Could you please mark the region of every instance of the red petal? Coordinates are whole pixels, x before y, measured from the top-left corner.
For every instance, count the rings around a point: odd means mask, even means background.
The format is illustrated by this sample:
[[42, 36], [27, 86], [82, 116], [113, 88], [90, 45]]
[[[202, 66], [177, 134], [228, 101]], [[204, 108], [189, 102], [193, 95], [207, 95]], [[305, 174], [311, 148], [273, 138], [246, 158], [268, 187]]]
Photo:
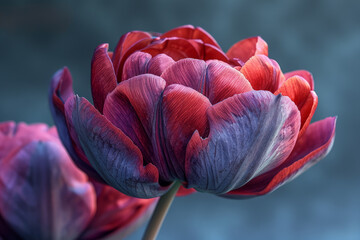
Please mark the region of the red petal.
[[168, 85], [175, 84], [180, 84], [192, 88], [197, 91], [208, 97], [211, 103], [215, 103], [239, 93], [253, 90], [250, 84], [240, 72], [234, 69], [227, 64], [223, 62], [215, 60], [205, 62], [201, 60], [193, 59], [182, 59], [171, 66], [160, 76], [165, 79]]
[[150, 73], [159, 76], [170, 66], [176, 62], [170, 57], [165, 54], [159, 54], [151, 59], [149, 62], [148, 67], [148, 73]]
[[311, 90], [314, 90], [314, 82], [313, 77], [311, 73], [305, 70], [297, 70], [295, 71], [289, 72], [284, 74], [285, 78], [287, 79], [293, 76], [297, 75], [302, 77], [309, 83]]
[[275, 61], [270, 59], [264, 55], [255, 55], [249, 59], [241, 69], [240, 72], [243, 73], [247, 80], [251, 83], [252, 87], [256, 90], [267, 90], [273, 92], [275, 92], [283, 81], [284, 77], [279, 66]]
[[[163, 94], [162, 105], [162, 112], [163, 126], [157, 125], [159, 127], [159, 131], [163, 131], [162, 139], [156, 138], [157, 142], [163, 142], [164, 144], [159, 143], [155, 146], [160, 146], [159, 153], [164, 152], [164, 160], [167, 161], [167, 165], [174, 178], [185, 180], [184, 171], [186, 146], [192, 135], [197, 130], [203, 136], [207, 134], [208, 124], [206, 113], [207, 108], [211, 106], [211, 104], [205, 96], [190, 88], [178, 84], [174, 84], [166, 88]], [[166, 147], [167, 151], [164, 151], [164, 146]]]
[[227, 194], [228, 197], [255, 196], [263, 195], [271, 192], [286, 183], [290, 181], [299, 175], [326, 156], [330, 151], [334, 141], [336, 121], [336, 117], [330, 117], [311, 124], [306, 131], [298, 140], [293, 151], [286, 161], [281, 165], [273, 170], [257, 177], [242, 187]]
[[210, 107], [207, 112], [210, 128], [209, 136], [204, 139], [196, 131], [187, 145], [186, 154], [186, 174], [188, 187], [192, 187], [199, 191], [204, 191], [217, 194], [222, 194], [240, 187], [253, 178], [282, 164], [290, 154], [296, 142], [300, 125], [300, 115], [294, 103], [288, 97], [276, 96], [266, 91], [252, 91], [236, 95]]
[[91, 86], [92, 94], [94, 105], [100, 112], [102, 112], [105, 99], [108, 93], [110, 93], [116, 86], [117, 82], [116, 77], [112, 63], [107, 51], [108, 51], [108, 44], [103, 44], [98, 46], [95, 51], [93, 57], [91, 65]]
[[[140, 31], [132, 31], [134, 32], [129, 32], [121, 36], [121, 37], [115, 49], [112, 59], [116, 76], [121, 77], [122, 71], [122, 65], [124, 64], [125, 60], [123, 59], [128, 50], [138, 43], [141, 42], [146, 43], [144, 42], [148, 43], [150, 42], [145, 40], [150, 40], [153, 38], [152, 37], [149, 33]], [[131, 52], [128, 56], [132, 53], [144, 47], [140, 44], [137, 49]]]
[[236, 43], [230, 48], [226, 54], [229, 58], [233, 58], [238, 59], [245, 63], [247, 61], [253, 56], [258, 54], [262, 54], [263, 55], [268, 56], [268, 47], [267, 43], [260, 37], [258, 36], [256, 37], [248, 38], [240, 41]]
[[203, 29], [200, 27], [195, 27], [191, 25], [185, 25], [173, 29], [161, 35], [160, 38], [164, 38], [175, 37], [189, 39], [199, 39], [203, 41], [205, 43], [212, 45], [217, 48], [221, 49], [214, 38], [208, 33]]
[[155, 56], [162, 53], [167, 55], [174, 59], [176, 61], [177, 61], [183, 58], [199, 58], [199, 55], [197, 51], [194, 47], [189, 40], [180, 38], [169, 38], [165, 39], [162, 39], [155, 42], [141, 50], [141, 51], [149, 53], [154, 57]]
[[149, 62], [152, 57], [150, 54], [141, 52], [135, 52], [127, 58], [124, 64], [122, 75], [122, 79], [123, 81], [132, 77], [142, 74], [147, 73], [147, 69], [148, 65]]
[[276, 92], [275, 94], [281, 93], [282, 95], [287, 96], [296, 104], [301, 114], [301, 126], [300, 135], [302, 135], [309, 124], [317, 106], [317, 97], [315, 92], [311, 91], [310, 86], [306, 80], [299, 76], [294, 76], [287, 79]]
[[151, 164], [144, 166], [143, 157], [138, 147], [119, 129], [113, 125], [103, 116], [84, 98], [74, 98], [75, 107], [72, 116], [77, 135], [86, 154], [91, 164], [106, 181], [108, 184], [127, 195], [142, 198], [151, 198], [162, 195], [166, 192], [167, 188], [159, 186], [159, 176], [157, 168]]
[[151, 142], [153, 123], [156, 105], [165, 86], [165, 82], [162, 78], [148, 74], [144, 74], [130, 79], [119, 84], [114, 91], [110, 94], [106, 100], [104, 108], [104, 114], [108, 120], [118, 128], [138, 146], [141, 151], [146, 163], [153, 163], [154, 154], [152, 148]]

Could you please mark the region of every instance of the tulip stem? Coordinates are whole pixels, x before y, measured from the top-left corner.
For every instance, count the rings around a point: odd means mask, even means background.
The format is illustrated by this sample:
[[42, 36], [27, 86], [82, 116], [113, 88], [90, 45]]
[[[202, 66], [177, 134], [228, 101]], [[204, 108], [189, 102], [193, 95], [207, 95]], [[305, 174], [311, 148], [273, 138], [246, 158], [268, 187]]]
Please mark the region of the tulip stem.
[[143, 240], [152, 240], [156, 239], [157, 236], [161, 226], [175, 196], [178, 190], [181, 185], [181, 183], [177, 181], [175, 181], [168, 192], [162, 196], [161, 196], [153, 213], [143, 237]]

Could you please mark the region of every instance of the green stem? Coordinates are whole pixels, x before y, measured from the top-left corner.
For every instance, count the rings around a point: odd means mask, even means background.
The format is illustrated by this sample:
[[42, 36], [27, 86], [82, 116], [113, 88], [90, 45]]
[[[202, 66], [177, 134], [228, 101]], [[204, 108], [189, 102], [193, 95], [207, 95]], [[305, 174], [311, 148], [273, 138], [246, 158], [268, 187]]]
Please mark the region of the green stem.
[[180, 182], [176, 181], [167, 193], [160, 197], [156, 207], [148, 225], [143, 237], [143, 240], [155, 240], [157, 236], [161, 226], [175, 196], [181, 184]]

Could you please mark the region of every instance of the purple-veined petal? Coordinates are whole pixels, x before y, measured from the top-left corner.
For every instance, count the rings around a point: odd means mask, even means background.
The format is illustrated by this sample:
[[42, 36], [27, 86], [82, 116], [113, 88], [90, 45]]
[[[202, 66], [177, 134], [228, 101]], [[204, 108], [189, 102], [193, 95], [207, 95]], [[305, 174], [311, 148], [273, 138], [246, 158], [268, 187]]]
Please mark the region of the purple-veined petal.
[[59, 136], [66, 149], [76, 165], [82, 170], [87, 173], [90, 177], [95, 179], [100, 182], [104, 182], [98, 174], [89, 164], [87, 159], [82, 150], [80, 145], [77, 145], [77, 139], [76, 134], [71, 135], [72, 123], [71, 118], [66, 120], [65, 111], [65, 103], [68, 99], [73, 97], [74, 95], [72, 87], [72, 78], [69, 70], [65, 67], [55, 73], [52, 79], [51, 84], [49, 91], [49, 101], [51, 113], [58, 131]]
[[159, 183], [159, 174], [157, 169], [154, 165], [150, 163], [144, 166], [143, 157], [139, 149], [122, 131], [117, 128], [95, 109], [86, 99], [75, 97], [69, 101], [73, 101], [72, 118], [77, 135], [84, 151], [91, 164], [109, 185], [130, 196], [142, 198], [151, 198], [159, 196], [165, 193], [168, 187], [162, 187]]
[[309, 125], [304, 134], [300, 137], [295, 146], [293, 151], [284, 163], [276, 168], [255, 178], [239, 189], [234, 190], [225, 195], [225, 197], [229, 197], [240, 198], [263, 195], [269, 193], [298, 176], [326, 156], [330, 151], [334, 141], [335, 136], [336, 118], [334, 117], [330, 117], [316, 122]]
[[277, 96], [265, 91], [253, 91], [236, 95], [221, 102], [208, 109], [208, 115], [210, 127], [209, 136], [204, 139], [196, 131], [188, 144], [186, 152], [186, 175], [189, 187], [193, 187], [197, 190], [219, 194], [225, 193], [233, 189], [239, 188], [251, 179], [280, 165], [289, 155], [296, 141], [300, 125], [300, 114], [295, 104], [287, 97]]
[[108, 54], [108, 44], [103, 44], [98, 46], [95, 51], [92, 59], [91, 66], [91, 88], [94, 105], [102, 114], [104, 102], [108, 93], [109, 93], [117, 86], [117, 81], [115, 73], [111, 59]]
[[0, 180], [0, 210], [1, 214], [17, 233], [24, 239], [75, 239], [86, 227], [92, 218], [95, 212], [95, 192], [93, 187], [87, 180], [86, 175], [76, 168], [71, 161], [65, 151], [57, 141], [53, 142], [33, 141], [26, 145], [13, 155], [6, 158], [1, 161]]

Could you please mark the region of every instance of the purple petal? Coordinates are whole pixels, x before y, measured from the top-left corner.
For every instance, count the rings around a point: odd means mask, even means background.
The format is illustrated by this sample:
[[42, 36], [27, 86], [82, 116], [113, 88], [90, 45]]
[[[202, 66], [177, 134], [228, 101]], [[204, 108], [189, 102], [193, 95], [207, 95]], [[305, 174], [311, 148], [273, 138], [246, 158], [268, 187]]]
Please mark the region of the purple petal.
[[197, 190], [221, 194], [240, 187], [253, 178], [280, 165], [288, 156], [293, 148], [296, 141], [300, 125], [300, 115], [295, 104], [287, 97], [277, 96], [265, 91], [254, 91], [236, 95], [221, 102], [208, 109], [210, 132], [209, 137], [204, 139], [200, 137], [199, 133], [195, 132], [188, 144], [186, 155], [186, 166], [188, 187], [193, 187]]
[[151, 198], [162, 195], [166, 192], [167, 188], [159, 185], [159, 176], [157, 168], [151, 164], [144, 166], [143, 157], [138, 147], [120, 130], [113, 125], [92, 106], [86, 99], [76, 97], [72, 99], [75, 107], [72, 113], [72, 117], [75, 129], [83, 149], [91, 164], [109, 185], [128, 195], [141, 198]]

